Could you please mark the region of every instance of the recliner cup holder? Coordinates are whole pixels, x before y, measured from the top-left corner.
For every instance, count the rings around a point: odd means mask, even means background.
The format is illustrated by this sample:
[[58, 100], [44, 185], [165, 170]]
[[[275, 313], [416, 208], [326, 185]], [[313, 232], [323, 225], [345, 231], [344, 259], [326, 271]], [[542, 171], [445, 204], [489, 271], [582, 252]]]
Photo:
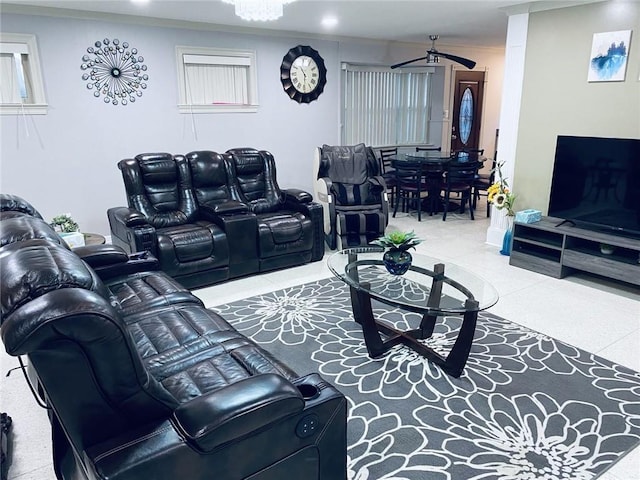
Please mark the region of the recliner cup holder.
[[320, 390], [315, 385], [309, 384], [298, 384], [296, 386], [300, 392], [303, 397], [305, 401], [311, 400], [319, 396]]

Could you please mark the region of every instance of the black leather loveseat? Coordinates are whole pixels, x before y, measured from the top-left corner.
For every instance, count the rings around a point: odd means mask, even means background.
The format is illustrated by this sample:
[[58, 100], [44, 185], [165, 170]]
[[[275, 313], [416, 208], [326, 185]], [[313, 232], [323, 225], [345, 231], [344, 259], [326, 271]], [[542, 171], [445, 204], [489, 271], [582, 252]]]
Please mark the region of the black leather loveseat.
[[113, 244], [120, 246], [128, 252], [149, 251], [159, 260], [161, 269], [190, 289], [245, 275], [303, 264], [322, 259], [324, 252], [324, 239], [322, 206], [314, 201], [309, 193], [295, 189], [280, 190], [277, 182], [275, 160], [269, 152], [248, 148], [237, 148], [222, 154], [210, 151], [196, 151], [183, 156], [166, 153], [141, 154], [117, 163], [123, 176], [129, 206], [108, 209], [108, 214]]
[[220, 316], [204, 308], [199, 299], [158, 268], [158, 263], [149, 253], [128, 254], [114, 245], [88, 246], [70, 250], [27, 202], [11, 195], [0, 195], [0, 334], [7, 353], [14, 356], [27, 356], [31, 381], [49, 409], [53, 438], [54, 465], [58, 479], [163, 480], [235, 479], [276, 480], [287, 478], [333, 480], [346, 478], [346, 404], [344, 396], [314, 373], [302, 377], [237, 331]]

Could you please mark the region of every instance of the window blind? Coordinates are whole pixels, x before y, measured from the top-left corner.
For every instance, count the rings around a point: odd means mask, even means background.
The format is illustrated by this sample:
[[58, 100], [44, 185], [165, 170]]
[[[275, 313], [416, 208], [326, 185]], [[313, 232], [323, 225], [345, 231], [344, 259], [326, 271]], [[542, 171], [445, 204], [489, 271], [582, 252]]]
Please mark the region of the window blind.
[[349, 145], [359, 143], [375, 146], [427, 143], [430, 112], [430, 99], [429, 80], [433, 70], [429, 68], [392, 70], [386, 67], [343, 64], [343, 113], [342, 144]]

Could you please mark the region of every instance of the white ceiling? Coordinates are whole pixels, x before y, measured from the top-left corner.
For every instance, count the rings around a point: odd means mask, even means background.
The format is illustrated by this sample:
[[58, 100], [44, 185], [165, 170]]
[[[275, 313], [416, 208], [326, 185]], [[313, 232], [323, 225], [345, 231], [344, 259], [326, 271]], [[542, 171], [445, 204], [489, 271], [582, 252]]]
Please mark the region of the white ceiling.
[[[257, 28], [307, 34], [352, 37], [404, 42], [423, 43], [430, 46], [429, 35], [441, 35], [438, 44], [458, 45], [503, 46], [506, 38], [507, 18], [506, 8], [518, 5], [522, 8], [531, 9], [534, 4], [537, 10], [543, 5], [561, 6], [567, 3], [586, 3], [591, 0], [569, 2], [542, 0], [325, 0], [298, 0], [284, 7], [284, 16], [273, 22], [246, 22], [235, 16], [234, 7], [219, 0], [152, 0], [143, 3], [126, 0], [87, 1], [83, 0], [48, 0], [44, 1], [14, 0], [1, 2], [3, 12], [22, 11], [29, 13], [61, 14], [58, 9], [65, 9], [64, 14], [85, 16], [89, 12], [104, 14], [120, 14], [142, 17], [221, 25], [235, 29]], [[338, 18], [338, 24], [331, 30], [325, 29], [320, 22], [328, 14]]]

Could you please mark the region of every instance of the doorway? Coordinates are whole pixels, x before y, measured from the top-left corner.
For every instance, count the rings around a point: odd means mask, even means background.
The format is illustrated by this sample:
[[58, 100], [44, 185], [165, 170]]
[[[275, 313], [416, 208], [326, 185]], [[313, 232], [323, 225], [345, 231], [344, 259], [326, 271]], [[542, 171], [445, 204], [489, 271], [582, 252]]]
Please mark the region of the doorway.
[[453, 110], [453, 119], [451, 137], [451, 152], [466, 149], [478, 149], [480, 138], [482, 111], [485, 72], [481, 71], [471, 71], [455, 70], [455, 77], [454, 99]]

